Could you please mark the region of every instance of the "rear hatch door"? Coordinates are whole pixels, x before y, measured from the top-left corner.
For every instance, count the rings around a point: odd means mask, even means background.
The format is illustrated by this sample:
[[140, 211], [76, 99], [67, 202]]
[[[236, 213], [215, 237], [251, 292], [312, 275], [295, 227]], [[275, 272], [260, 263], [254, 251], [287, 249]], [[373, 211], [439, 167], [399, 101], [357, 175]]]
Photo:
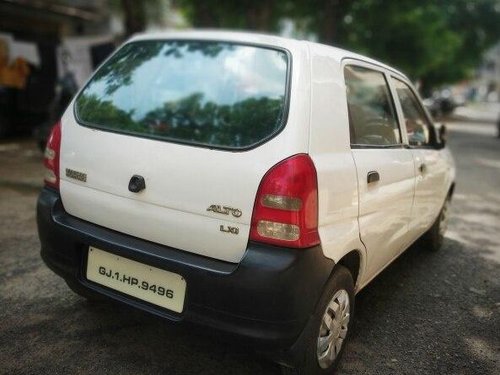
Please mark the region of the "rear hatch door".
[[[283, 130], [287, 116], [288, 88], [290, 69], [289, 54], [283, 49], [245, 45], [229, 42], [171, 40], [142, 40], [126, 44], [103, 65], [80, 93], [62, 120], [61, 173], [61, 195], [66, 212], [99, 225], [146, 240], [230, 262], [238, 262], [246, 249], [255, 194], [262, 176], [279, 157], [280, 152], [270, 152], [269, 141]], [[134, 175], [144, 179], [145, 188], [138, 192], [130, 191], [129, 184]]]

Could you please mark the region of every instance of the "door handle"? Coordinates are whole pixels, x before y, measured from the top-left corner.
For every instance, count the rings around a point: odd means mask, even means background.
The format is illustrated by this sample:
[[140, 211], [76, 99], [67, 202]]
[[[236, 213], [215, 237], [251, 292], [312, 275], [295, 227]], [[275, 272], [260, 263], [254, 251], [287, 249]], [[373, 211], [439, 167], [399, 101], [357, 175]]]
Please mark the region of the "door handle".
[[380, 180], [380, 176], [378, 172], [376, 171], [369, 171], [367, 175], [367, 182], [368, 184], [379, 181]]
[[420, 164], [419, 169], [420, 173], [425, 173], [427, 169], [427, 167], [425, 163], [421, 163], [423, 164]]

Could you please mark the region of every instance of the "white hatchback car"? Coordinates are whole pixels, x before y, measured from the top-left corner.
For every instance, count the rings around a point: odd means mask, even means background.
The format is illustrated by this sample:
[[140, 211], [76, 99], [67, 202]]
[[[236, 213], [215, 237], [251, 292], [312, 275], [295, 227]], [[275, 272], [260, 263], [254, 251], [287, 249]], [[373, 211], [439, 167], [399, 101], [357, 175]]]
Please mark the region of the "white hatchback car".
[[409, 80], [399, 71], [371, 59], [347, 51], [315, 43], [254, 34], [204, 31], [139, 35], [124, 44], [98, 70], [78, 94], [52, 132], [45, 154], [46, 184], [38, 200], [38, 226], [43, 260], [76, 292], [89, 298], [104, 296], [175, 321], [190, 321], [252, 340], [282, 365], [285, 373], [329, 374], [338, 362], [353, 319], [355, 294], [421, 236], [430, 250], [440, 249], [446, 227], [447, 207], [453, 193], [455, 168], [441, 131], [436, 130]]

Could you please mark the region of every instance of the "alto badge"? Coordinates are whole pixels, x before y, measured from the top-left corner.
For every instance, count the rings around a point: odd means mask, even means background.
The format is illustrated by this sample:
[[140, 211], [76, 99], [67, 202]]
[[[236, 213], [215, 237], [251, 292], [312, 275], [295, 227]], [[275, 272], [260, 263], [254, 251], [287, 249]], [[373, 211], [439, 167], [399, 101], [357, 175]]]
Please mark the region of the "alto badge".
[[224, 206], [212, 204], [208, 207], [206, 211], [210, 211], [216, 213], [226, 215], [233, 214], [231, 215], [237, 218], [242, 216], [242, 211], [239, 209], [226, 206]]

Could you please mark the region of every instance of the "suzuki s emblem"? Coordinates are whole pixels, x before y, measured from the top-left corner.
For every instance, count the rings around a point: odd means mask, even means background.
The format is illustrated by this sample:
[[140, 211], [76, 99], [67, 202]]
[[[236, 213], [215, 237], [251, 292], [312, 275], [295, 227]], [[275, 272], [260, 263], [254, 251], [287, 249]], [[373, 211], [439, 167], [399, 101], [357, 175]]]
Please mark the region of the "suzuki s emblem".
[[212, 204], [210, 207], [208, 207], [206, 211], [212, 211], [212, 212], [221, 214], [226, 215], [233, 214], [231, 215], [237, 218], [242, 216], [242, 211], [239, 209], [226, 206], [224, 206]]

